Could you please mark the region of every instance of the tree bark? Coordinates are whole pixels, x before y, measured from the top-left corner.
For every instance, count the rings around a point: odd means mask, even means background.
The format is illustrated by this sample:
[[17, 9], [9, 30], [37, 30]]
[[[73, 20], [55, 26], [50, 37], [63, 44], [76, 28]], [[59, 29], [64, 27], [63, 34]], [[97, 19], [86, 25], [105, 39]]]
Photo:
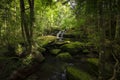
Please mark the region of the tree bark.
[[[30, 37], [29, 38], [30, 38], [30, 42], [29, 41], [30, 45], [29, 45], [30, 50], [32, 50], [32, 42], [33, 42], [33, 39], [32, 38], [33, 38], [33, 27], [34, 27], [34, 21], [35, 21], [35, 18], [34, 18], [34, 0], [28, 0], [29, 6], [30, 6], [30, 28], [29, 29], [30, 31], [29, 31], [30, 33], [29, 34], [30, 34]], [[31, 51], [30, 52], [31, 52]]]
[[98, 16], [99, 14], [99, 21], [98, 25], [99, 25], [100, 39], [100, 46], [99, 51], [100, 49], [99, 58], [99, 75], [98, 80], [105, 80], [104, 77], [104, 73], [105, 75], [104, 71], [105, 63], [104, 65], [105, 60], [104, 56], [105, 58], [105, 48], [104, 44], [105, 40], [105, 32], [103, 23], [104, 19], [103, 16], [104, 18], [103, 13], [103, 1], [100, 1], [98, 5], [99, 9]]
[[30, 8], [29, 7], [30, 11], [29, 15], [30, 13], [30, 18], [27, 18], [26, 12], [25, 9], [25, 5], [24, 0], [20, 0], [20, 4], [21, 14], [21, 24], [22, 34], [25, 41], [28, 46], [26, 46], [27, 51], [26, 51], [29, 55], [31, 53], [32, 49], [32, 39], [33, 33], [34, 19], [34, 0], [28, 0], [28, 1]]

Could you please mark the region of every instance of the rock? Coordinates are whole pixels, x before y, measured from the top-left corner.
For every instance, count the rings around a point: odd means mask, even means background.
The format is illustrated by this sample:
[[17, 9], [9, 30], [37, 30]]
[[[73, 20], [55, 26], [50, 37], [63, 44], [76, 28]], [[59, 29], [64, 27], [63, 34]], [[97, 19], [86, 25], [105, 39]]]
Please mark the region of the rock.
[[71, 60], [72, 58], [72, 56], [67, 52], [63, 52], [65, 53], [59, 53], [56, 57], [57, 59], [64, 60]]
[[60, 47], [61, 49], [62, 50], [66, 52], [68, 52], [73, 55], [78, 53], [82, 52], [83, 46], [84, 48], [84, 43], [82, 43], [77, 41], [75, 42], [71, 42], [68, 44], [66, 44]]
[[38, 51], [34, 52], [33, 51], [32, 56], [35, 61], [42, 63], [41, 62], [45, 60], [45, 57]]
[[67, 72], [67, 79], [70, 80], [93, 80], [91, 76], [87, 73], [77, 68], [72, 66], [68, 66], [67, 69], [66, 74]]
[[53, 55], [58, 55], [58, 53], [62, 50], [60, 49], [54, 49], [50, 50], [50, 53]]
[[86, 53], [90, 53], [91, 52], [87, 49], [83, 49], [83, 53], [88, 54]]
[[86, 61], [88, 61], [88, 62], [93, 64], [97, 66], [98, 66], [99, 62], [99, 59], [97, 58], [87, 58]]
[[56, 36], [53, 36], [50, 35], [46, 36], [38, 37], [37, 41], [39, 46], [44, 46], [44, 47], [48, 45], [49, 44], [50, 44], [56, 40]]
[[46, 49], [42, 47], [40, 47], [39, 46], [38, 51], [42, 53], [46, 51]]

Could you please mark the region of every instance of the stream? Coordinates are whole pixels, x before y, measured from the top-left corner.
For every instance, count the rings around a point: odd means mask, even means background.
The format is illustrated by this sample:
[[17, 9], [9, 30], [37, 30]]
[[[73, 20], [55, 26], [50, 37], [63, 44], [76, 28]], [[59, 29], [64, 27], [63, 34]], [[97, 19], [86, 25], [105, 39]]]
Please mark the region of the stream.
[[66, 68], [69, 66], [73, 66], [75, 64], [72, 63], [63, 61], [57, 60], [53, 57], [51, 57], [47, 58], [47, 60], [41, 65], [43, 66], [39, 68], [37, 72], [30, 76], [29, 76], [27, 80], [67, 80], [66, 72]]

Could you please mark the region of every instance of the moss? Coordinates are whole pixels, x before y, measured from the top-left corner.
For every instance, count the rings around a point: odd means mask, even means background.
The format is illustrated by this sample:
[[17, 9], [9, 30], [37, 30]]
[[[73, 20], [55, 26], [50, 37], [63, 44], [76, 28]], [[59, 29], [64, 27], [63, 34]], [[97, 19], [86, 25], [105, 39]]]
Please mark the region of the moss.
[[42, 47], [39, 47], [38, 49], [39, 53], [40, 51], [41, 53], [46, 51], [46, 49]]
[[93, 64], [97, 66], [98, 66], [98, 61], [99, 63], [98, 58], [88, 58], [87, 60], [88, 62]]
[[40, 63], [45, 60], [45, 57], [38, 51], [34, 52], [33, 51], [32, 55], [31, 55], [34, 60]]
[[67, 52], [63, 52], [65, 53], [61, 53], [56, 56], [57, 59], [64, 60], [71, 60], [72, 58], [72, 56]]
[[25, 65], [29, 65], [32, 61], [33, 59], [31, 55], [28, 55], [27, 57], [22, 60], [23, 64]]
[[67, 76], [68, 80], [93, 80], [91, 76], [87, 73], [74, 67], [67, 67]]
[[51, 52], [50, 53], [54, 55], [56, 55], [62, 50], [60, 49], [53, 49], [49, 51]]
[[37, 40], [39, 45], [42, 46], [44, 46], [50, 43], [51, 42], [55, 41], [56, 40], [56, 36], [52, 36], [48, 35], [50, 36], [44, 36], [40, 37], [39, 36]]
[[68, 44], [66, 44], [62, 46], [61, 47], [62, 50], [70, 53], [70, 54], [74, 54], [80, 52], [81, 52], [82, 49], [84, 45], [85, 44], [77, 41], [75, 42], [71, 42]]
[[84, 53], [89, 53], [89, 50], [88, 49], [84, 49], [83, 52]]

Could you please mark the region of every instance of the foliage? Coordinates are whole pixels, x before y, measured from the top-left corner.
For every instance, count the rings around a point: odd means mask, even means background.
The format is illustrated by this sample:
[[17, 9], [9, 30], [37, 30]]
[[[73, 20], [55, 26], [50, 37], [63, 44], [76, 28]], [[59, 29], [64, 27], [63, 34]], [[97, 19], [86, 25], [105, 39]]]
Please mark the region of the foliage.
[[[76, 20], [75, 22], [75, 17], [72, 13], [70, 9], [69, 5], [62, 5], [61, 2], [57, 2], [56, 4], [49, 7], [46, 7], [42, 6], [42, 3], [41, 5], [42, 7], [39, 6], [39, 8], [36, 8], [36, 13], [37, 19], [36, 23], [36, 32], [40, 32], [38, 31], [37, 30], [39, 30], [44, 34], [49, 34], [53, 33], [50, 31], [55, 28], [64, 29], [73, 27], [74, 24], [75, 26]], [[36, 6], [38, 5], [37, 3]]]
[[67, 67], [67, 71], [68, 75], [67, 76], [69, 80], [93, 80], [91, 76], [87, 73], [81, 70], [80, 70], [75, 67]]
[[[18, 2], [10, 0], [4, 0], [3, 3], [4, 4], [0, 4], [4, 7], [1, 7], [0, 11], [1, 11], [0, 15], [1, 19], [0, 22], [1, 20], [0, 24], [1, 26], [0, 31], [0, 35], [1, 39], [0, 37], [0, 43], [5, 44], [11, 44], [12, 43], [13, 44], [19, 41], [19, 38], [21, 38], [21, 35], [18, 33], [22, 32], [20, 30], [20, 25], [19, 21], [20, 21], [19, 7]], [[5, 5], [7, 6], [4, 6]]]
[[[8, 50], [9, 46], [11, 46], [15, 48], [16, 49], [16, 53], [20, 53], [24, 52], [23, 47], [24, 46], [18, 45], [22, 42], [26, 42], [24, 43], [30, 45], [28, 46], [27, 46], [28, 50], [35, 51], [32, 49], [37, 49], [42, 52], [45, 52], [45, 49], [40, 47], [44, 47], [50, 43], [56, 41], [56, 37], [50, 35], [56, 35], [59, 30], [67, 29], [66, 33], [64, 37], [70, 39], [70, 41], [76, 41], [74, 42], [67, 42], [59, 48], [64, 51], [69, 53], [62, 53], [58, 54], [58, 57], [63, 58], [70, 58], [71, 56], [70, 54], [86, 53], [90, 52], [88, 48], [90, 43], [91, 44], [95, 46], [95, 49], [100, 49], [96, 51], [100, 51], [99, 60], [100, 69], [99, 67], [100, 74], [99, 75], [101, 79], [99, 80], [104, 80], [104, 76], [105, 71], [104, 69], [104, 65], [108, 64], [112, 66], [114, 72], [111, 72], [113, 70], [107, 69], [112, 73], [111, 78], [108, 80], [116, 80], [119, 68], [119, 55], [120, 49], [119, 51], [120, 45], [120, 0], [23, 0], [17, 1], [19, 0], [1, 0], [0, 7], [0, 53], [1, 59], [12, 56], [18, 56], [13, 54], [14, 50]], [[23, 59], [23, 63], [21, 64], [28, 64], [31, 62], [32, 58], [31, 56], [27, 56], [27, 57]], [[87, 59], [87, 61], [96, 65], [98, 65], [98, 60], [95, 58], [91, 59]], [[76, 73], [77, 70], [75, 68], [75, 75], [73, 74], [75, 76], [79, 76], [78, 74], [82, 75], [84, 80], [87, 78], [83, 77], [87, 74], [85, 73], [82, 74], [81, 72]], [[60, 52], [60, 50], [56, 49], [55, 50], [51, 50], [52, 53], [56, 54]], [[107, 63], [106, 59], [107, 60], [111, 60], [111, 55], [114, 63]], [[37, 53], [39, 54], [34, 54], [35, 58], [37, 56], [41, 56], [38, 51]], [[74, 72], [74, 68], [70, 68], [70, 71]], [[34, 46], [34, 42], [38, 44], [38, 46]], [[19, 1], [24, 1], [24, 5], [23, 6], [21, 2]], [[31, 3], [28, 1], [33, 1], [33, 3], [29, 4]], [[90, 49], [94, 49], [90, 45]], [[8, 59], [11, 61], [11, 58]], [[89, 43], [88, 45], [85, 43]], [[32, 48], [28, 48], [29, 46]], [[26, 51], [28, 54], [30, 53]], [[17, 64], [14, 65], [18, 66]], [[78, 78], [82, 79], [81, 77]], [[81, 41], [83, 42], [78, 42]], [[37, 58], [39, 61], [38, 57]], [[9, 63], [12, 64], [14, 63]]]
[[27, 56], [27, 57], [23, 59], [23, 63], [24, 65], [28, 65], [32, 62], [33, 58], [32, 55], [31, 55]]

